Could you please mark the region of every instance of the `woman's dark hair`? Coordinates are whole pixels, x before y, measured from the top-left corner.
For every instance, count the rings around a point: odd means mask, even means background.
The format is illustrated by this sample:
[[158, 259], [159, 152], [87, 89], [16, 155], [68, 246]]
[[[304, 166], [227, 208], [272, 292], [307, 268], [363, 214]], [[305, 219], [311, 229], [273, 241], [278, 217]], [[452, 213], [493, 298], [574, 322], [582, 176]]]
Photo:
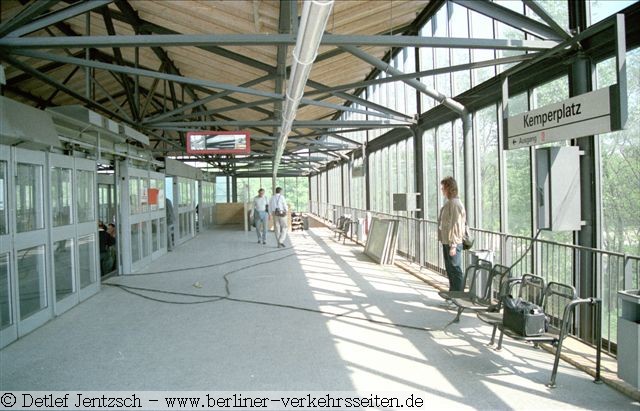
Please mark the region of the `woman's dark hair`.
[[458, 197], [458, 186], [456, 181], [452, 176], [448, 176], [441, 180], [441, 184], [444, 188], [448, 197], [449, 197], [453, 198]]

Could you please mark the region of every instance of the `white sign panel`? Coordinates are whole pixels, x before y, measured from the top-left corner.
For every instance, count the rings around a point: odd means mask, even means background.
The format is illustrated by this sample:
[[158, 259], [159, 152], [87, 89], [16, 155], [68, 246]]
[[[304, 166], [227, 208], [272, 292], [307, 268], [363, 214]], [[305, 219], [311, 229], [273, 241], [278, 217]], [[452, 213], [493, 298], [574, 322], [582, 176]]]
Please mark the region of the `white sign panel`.
[[608, 132], [612, 130], [611, 121], [610, 91], [608, 87], [587, 93], [554, 104], [507, 118], [507, 140], [505, 145], [506, 149], [513, 149], [580, 137]]

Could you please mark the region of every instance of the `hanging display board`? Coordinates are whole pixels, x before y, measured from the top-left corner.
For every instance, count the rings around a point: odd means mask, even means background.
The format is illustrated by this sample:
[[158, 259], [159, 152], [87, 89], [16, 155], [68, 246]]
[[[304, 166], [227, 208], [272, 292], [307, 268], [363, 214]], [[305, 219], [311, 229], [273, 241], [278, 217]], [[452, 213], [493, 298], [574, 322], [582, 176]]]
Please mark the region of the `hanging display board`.
[[211, 155], [224, 154], [250, 154], [250, 143], [249, 132], [245, 131], [191, 131], [187, 133], [187, 144], [186, 149], [187, 153], [196, 155], [207, 154]]

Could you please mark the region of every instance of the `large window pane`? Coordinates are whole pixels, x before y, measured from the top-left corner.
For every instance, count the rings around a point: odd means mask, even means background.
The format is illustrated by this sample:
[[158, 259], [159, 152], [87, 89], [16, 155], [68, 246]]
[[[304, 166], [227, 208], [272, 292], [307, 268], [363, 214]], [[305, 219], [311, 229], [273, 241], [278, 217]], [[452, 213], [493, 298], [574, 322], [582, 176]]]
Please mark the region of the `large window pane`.
[[[530, 151], [529, 147], [520, 149], [505, 151], [507, 181], [506, 183], [507, 205], [507, 230], [509, 234], [524, 235], [526, 236], [531, 235], [531, 196]], [[509, 116], [517, 115], [523, 112], [527, 111], [527, 94], [523, 93], [509, 99]]]
[[465, 198], [465, 179], [464, 164], [465, 166], [464, 157], [464, 137], [462, 121], [459, 119], [454, 121], [453, 127], [454, 141], [455, 144], [454, 149], [456, 153], [455, 165], [456, 169], [456, 179], [459, 189], [459, 198], [464, 204]]
[[160, 244], [160, 248], [166, 248], [167, 244], [166, 223], [166, 218], [161, 218], [160, 221], [160, 232], [159, 236]]
[[7, 161], [0, 161], [0, 235], [4, 235], [8, 233], [8, 208], [6, 203], [7, 199]]
[[423, 135], [424, 159], [423, 163], [424, 171], [424, 180], [425, 205], [426, 211], [425, 215], [427, 219], [436, 221], [438, 214], [437, 200], [439, 189], [439, 184], [436, 171], [437, 170], [435, 144], [435, 135], [434, 128], [426, 131]]
[[152, 252], [154, 252], [158, 251], [159, 247], [159, 240], [158, 236], [159, 230], [158, 231], [159, 220], [155, 219], [151, 221], [152, 227]]
[[47, 307], [45, 273], [45, 247], [42, 245], [18, 251], [17, 265], [18, 277], [19, 301], [20, 319], [24, 320], [36, 313]]
[[38, 165], [18, 163], [17, 167], [16, 186], [16, 224], [17, 232], [26, 232], [44, 228], [43, 207], [42, 166]]
[[[472, 38], [494, 38], [493, 25], [493, 21], [492, 19], [474, 11], [469, 11], [472, 30]], [[495, 75], [495, 70], [493, 66], [473, 69], [473, 85], [479, 84], [487, 80]], [[490, 60], [495, 58], [494, 51], [490, 50], [475, 49], [472, 53], [473, 59], [474, 62]]]
[[142, 224], [142, 234], [143, 246], [142, 250], [143, 254], [143, 257], [146, 257], [150, 255], [151, 249], [151, 243], [150, 245], [151, 238], [151, 234], [149, 231], [149, 223], [150, 222], [146, 221], [140, 224]]
[[77, 170], [77, 190], [78, 196], [77, 200], [78, 216], [78, 222], [88, 222], [96, 220], [94, 210], [95, 206], [94, 201], [94, 194], [96, 190], [96, 187], [94, 183], [94, 177], [95, 173], [91, 171], [81, 170]]
[[448, 176], [453, 176], [453, 153], [452, 132], [450, 123], [445, 123], [437, 128], [438, 140], [440, 154], [441, 178]]
[[140, 232], [139, 223], [135, 223], [130, 226], [131, 232], [131, 248], [132, 262], [136, 262], [141, 259], [140, 240]]
[[618, 12], [632, 4], [637, 2], [639, 0], [590, 0], [589, 2], [591, 19], [590, 24], [594, 24], [600, 21], [613, 14]]
[[130, 213], [135, 214], [140, 212], [139, 186], [139, 178], [135, 177], [129, 177], [129, 195]]
[[56, 301], [60, 301], [74, 292], [73, 276], [74, 272], [73, 267], [73, 239], [64, 240], [58, 241], [53, 244], [54, 248], [54, 252], [53, 259], [55, 275], [55, 281]]
[[[568, 22], [568, 6], [567, 8], [568, 0], [543, 0], [545, 1], [536, 0], [536, 4], [542, 8], [551, 18], [563, 28], [567, 31], [569, 29]], [[527, 7], [526, 13], [533, 18], [541, 22], [545, 22], [536, 14]], [[612, 0], [605, 0], [606, 4]]]
[[80, 287], [84, 288], [96, 282], [96, 254], [95, 237], [94, 233], [89, 235], [78, 238], [79, 267], [80, 279]]
[[0, 330], [7, 327], [13, 323], [11, 316], [10, 284], [9, 279], [9, 253], [0, 255]]
[[148, 195], [149, 183], [149, 179], [145, 178], [141, 178], [140, 181], [141, 207], [141, 211], [144, 212], [148, 212], [149, 210], [149, 206], [148, 201], [149, 203]]
[[[602, 247], [611, 251], [640, 255], [640, 214], [638, 207], [640, 203], [640, 48], [627, 53], [628, 99], [628, 118], [626, 130], [600, 135], [599, 139], [600, 145], [602, 174]], [[599, 89], [615, 82], [615, 71], [614, 60], [610, 59], [597, 65], [597, 85]]]
[[52, 167], [51, 170], [50, 182], [51, 208], [53, 225], [54, 227], [72, 224], [72, 170], [68, 168]]
[[500, 231], [500, 211], [498, 157], [497, 126], [497, 119], [496, 106], [492, 105], [477, 112], [475, 118], [474, 140], [477, 144], [479, 170], [480, 174], [479, 185], [478, 189], [481, 212], [480, 228], [496, 231]]
[[[398, 182], [399, 174], [398, 176], [397, 157], [397, 145], [393, 144], [395, 145], [390, 146], [388, 151], [389, 163], [389, 179], [388, 177], [389, 185], [389, 192], [390, 198], [393, 193], [398, 193]], [[387, 211], [391, 212], [393, 207], [389, 207]]]

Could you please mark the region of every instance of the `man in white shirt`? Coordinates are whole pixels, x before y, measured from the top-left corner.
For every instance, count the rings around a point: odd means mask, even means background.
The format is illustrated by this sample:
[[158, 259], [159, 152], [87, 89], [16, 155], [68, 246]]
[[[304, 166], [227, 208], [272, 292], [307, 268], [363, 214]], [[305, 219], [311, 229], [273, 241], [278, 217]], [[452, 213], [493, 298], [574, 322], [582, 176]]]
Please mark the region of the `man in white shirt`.
[[256, 230], [258, 238], [258, 243], [266, 244], [266, 236], [268, 217], [268, 213], [267, 209], [268, 203], [267, 199], [264, 194], [265, 190], [261, 187], [258, 192], [258, 196], [254, 197], [253, 202], [253, 215], [255, 223]]
[[282, 187], [277, 187], [275, 191], [275, 195], [272, 196], [269, 203], [269, 211], [272, 215], [274, 220], [274, 229], [278, 246], [279, 247], [285, 247], [284, 243], [286, 239], [288, 226], [287, 221], [287, 217], [288, 209], [285, 198], [282, 194]]

